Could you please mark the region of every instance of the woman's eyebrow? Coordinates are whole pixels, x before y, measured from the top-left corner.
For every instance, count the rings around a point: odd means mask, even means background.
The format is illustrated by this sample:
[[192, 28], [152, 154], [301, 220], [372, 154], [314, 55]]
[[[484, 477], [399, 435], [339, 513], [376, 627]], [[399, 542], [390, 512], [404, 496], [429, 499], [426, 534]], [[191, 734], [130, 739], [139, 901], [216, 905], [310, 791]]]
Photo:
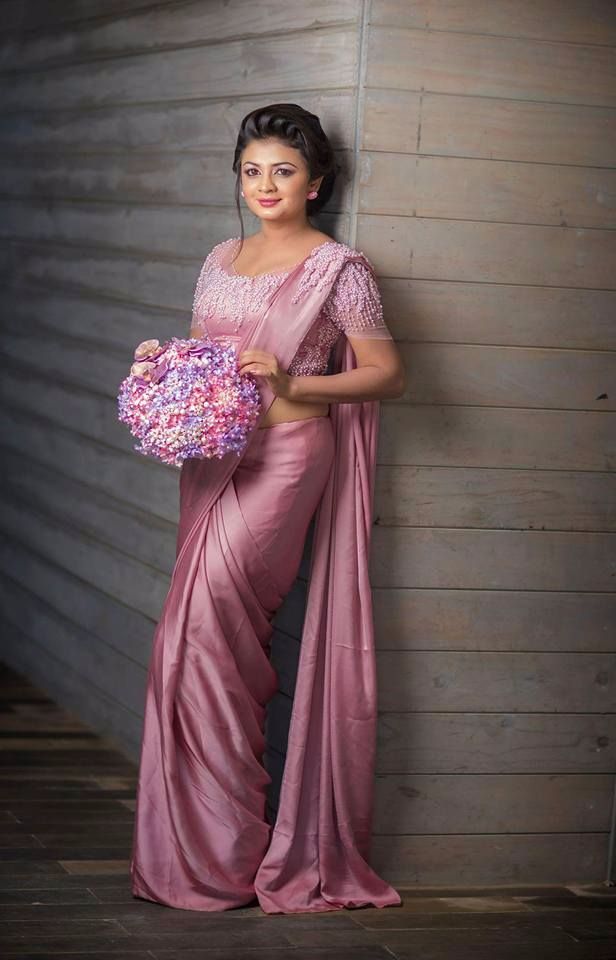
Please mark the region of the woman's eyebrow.
[[[288, 164], [295, 167], [296, 165], [289, 161], [281, 161], [272, 163], [272, 166], [276, 166], [282, 164]], [[248, 164], [252, 165], [259, 166], [259, 164], [253, 161], [247, 160], [242, 163], [243, 166]]]

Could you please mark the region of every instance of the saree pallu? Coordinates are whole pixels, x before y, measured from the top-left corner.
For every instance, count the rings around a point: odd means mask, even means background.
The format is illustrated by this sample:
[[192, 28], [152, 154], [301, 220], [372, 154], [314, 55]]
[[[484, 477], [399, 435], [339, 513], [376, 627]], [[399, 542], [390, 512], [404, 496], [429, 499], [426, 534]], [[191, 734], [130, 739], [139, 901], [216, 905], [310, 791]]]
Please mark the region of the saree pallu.
[[[133, 895], [180, 908], [214, 912], [258, 901], [265, 913], [318, 912], [348, 907], [400, 905], [400, 895], [368, 865], [372, 825], [376, 730], [376, 678], [371, 593], [368, 570], [379, 402], [331, 404], [330, 414], [253, 430], [242, 456], [184, 462], [180, 477], [180, 516], [175, 567], [155, 637], [149, 669], [130, 875]], [[297, 575], [308, 525], [316, 513], [299, 662], [277, 817], [272, 827], [265, 818], [266, 791], [271, 779], [262, 764], [266, 706], [278, 689], [277, 675], [269, 659], [272, 619]], [[317, 315], [345, 259], [333, 264], [326, 279], [297, 299], [300, 263], [245, 327], [238, 353], [252, 345], [276, 354], [285, 370]], [[355, 367], [351, 346], [343, 337], [335, 350], [334, 372]], [[275, 397], [261, 381], [262, 418]]]

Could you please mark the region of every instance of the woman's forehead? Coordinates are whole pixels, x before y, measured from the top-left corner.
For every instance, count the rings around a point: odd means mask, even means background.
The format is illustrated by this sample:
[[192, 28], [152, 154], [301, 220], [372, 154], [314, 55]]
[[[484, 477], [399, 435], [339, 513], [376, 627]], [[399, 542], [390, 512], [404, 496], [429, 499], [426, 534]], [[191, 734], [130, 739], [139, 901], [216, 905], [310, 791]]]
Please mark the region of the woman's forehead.
[[250, 161], [258, 163], [265, 162], [273, 164], [284, 162], [290, 162], [297, 166], [300, 165], [303, 159], [299, 150], [277, 139], [270, 139], [266, 140], [252, 140], [245, 147], [242, 152], [242, 162]]

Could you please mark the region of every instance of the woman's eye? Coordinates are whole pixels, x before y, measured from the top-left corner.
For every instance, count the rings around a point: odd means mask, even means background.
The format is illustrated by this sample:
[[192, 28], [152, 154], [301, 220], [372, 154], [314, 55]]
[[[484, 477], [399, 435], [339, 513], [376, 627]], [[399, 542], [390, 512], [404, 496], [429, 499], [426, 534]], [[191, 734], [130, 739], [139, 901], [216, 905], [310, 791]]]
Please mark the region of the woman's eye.
[[[275, 172], [281, 173], [287, 176], [291, 175], [293, 171], [287, 168], [281, 168]], [[244, 172], [248, 175], [246, 176], [250, 176], [254, 173], [258, 174], [260, 172], [255, 168], [247, 168]]]

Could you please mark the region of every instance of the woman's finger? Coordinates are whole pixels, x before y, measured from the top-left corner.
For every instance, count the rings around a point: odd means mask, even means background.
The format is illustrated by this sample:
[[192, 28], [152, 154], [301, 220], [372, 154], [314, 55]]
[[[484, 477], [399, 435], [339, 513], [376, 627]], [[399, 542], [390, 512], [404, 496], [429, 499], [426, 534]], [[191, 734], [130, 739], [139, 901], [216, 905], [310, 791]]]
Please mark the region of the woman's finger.
[[242, 352], [239, 356], [238, 360], [258, 361], [268, 365], [273, 365], [276, 360], [274, 355], [264, 351], [254, 348]]
[[263, 351], [256, 348], [251, 348], [244, 351], [240, 354], [240, 357], [257, 358], [257, 357], [262, 358], [266, 357], [270, 355]]

